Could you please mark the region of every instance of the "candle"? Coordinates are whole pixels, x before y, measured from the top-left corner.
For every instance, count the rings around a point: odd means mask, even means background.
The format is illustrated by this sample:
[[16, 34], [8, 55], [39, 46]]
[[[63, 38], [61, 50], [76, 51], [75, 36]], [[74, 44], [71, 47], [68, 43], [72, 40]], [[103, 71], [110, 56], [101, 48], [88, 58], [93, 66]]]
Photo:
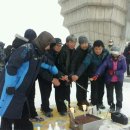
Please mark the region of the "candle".
[[70, 110], [72, 114], [74, 119], [75, 119], [74, 112], [75, 111], [73, 107], [71, 107]]
[[86, 111], [87, 109], [87, 105], [82, 105], [83, 109], [83, 111]]
[[71, 106], [70, 110], [73, 115], [74, 113], [74, 108], [72, 107]]
[[87, 105], [82, 105], [84, 113], [84, 116], [86, 116], [85, 110], [86, 112], [87, 109]]
[[40, 130], [40, 126], [39, 127], [38, 125], [37, 130]]
[[0, 129], [1, 127], [1, 115], [0, 117]]
[[12, 124], [12, 130], [14, 130], [14, 124]]

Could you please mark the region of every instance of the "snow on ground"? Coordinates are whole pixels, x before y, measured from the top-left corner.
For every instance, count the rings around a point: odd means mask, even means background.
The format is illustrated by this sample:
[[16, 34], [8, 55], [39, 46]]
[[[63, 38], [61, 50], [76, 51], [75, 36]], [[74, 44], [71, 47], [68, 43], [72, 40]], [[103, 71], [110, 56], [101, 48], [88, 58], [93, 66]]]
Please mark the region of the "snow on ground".
[[[123, 104], [122, 113], [126, 114], [129, 118], [130, 116], [130, 82], [128, 83], [129, 82], [124, 82], [123, 89]], [[40, 108], [41, 102], [40, 93], [38, 84], [37, 82], [36, 88], [37, 86], [36, 90], [35, 103], [36, 108]], [[76, 102], [76, 90], [75, 83], [73, 83], [71, 90], [71, 100], [72, 102]], [[53, 87], [51, 94], [50, 101], [50, 105], [55, 105], [55, 96], [54, 91], [55, 91]], [[105, 91], [104, 100], [104, 104], [106, 107], [106, 109], [109, 109], [109, 107], [107, 103], [106, 93], [106, 89]], [[88, 91], [88, 98], [87, 98], [89, 101], [90, 97], [90, 84], [88, 89], [89, 93]]]

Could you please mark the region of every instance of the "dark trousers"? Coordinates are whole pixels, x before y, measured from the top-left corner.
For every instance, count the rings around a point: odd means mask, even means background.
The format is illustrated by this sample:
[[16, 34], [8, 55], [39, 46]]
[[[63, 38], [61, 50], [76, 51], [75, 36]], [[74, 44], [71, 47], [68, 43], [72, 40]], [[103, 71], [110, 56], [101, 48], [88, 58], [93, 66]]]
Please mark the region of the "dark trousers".
[[127, 64], [127, 75], [130, 75], [130, 63], [128, 61]]
[[42, 104], [41, 105], [41, 109], [45, 112], [50, 112], [50, 106], [49, 108], [50, 105], [49, 100], [52, 89], [52, 82], [50, 82], [46, 80], [45, 80], [39, 76], [38, 75], [39, 87], [40, 87], [41, 99]]
[[[82, 104], [85, 101], [87, 100], [87, 91], [86, 91], [81, 88], [81, 89], [79, 85], [80, 85], [87, 90], [88, 87], [88, 78], [85, 79], [85, 78], [83, 78], [77, 81], [77, 84], [76, 84], [76, 98], [77, 98], [78, 104]], [[78, 84], [80, 84], [78, 85]]]
[[35, 83], [34, 83], [32, 88], [28, 97], [28, 101], [30, 113], [30, 118], [35, 118], [33, 117], [38, 116], [37, 112], [36, 111], [35, 104], [34, 100], [35, 102], [34, 98], [35, 100]]
[[94, 105], [99, 105], [103, 104], [104, 89], [104, 79], [100, 78], [99, 79], [95, 81], [91, 81], [91, 103]]
[[114, 101], [113, 94], [115, 88], [116, 98], [116, 106], [120, 108], [122, 108], [122, 104], [123, 98], [122, 89], [123, 83], [121, 82], [116, 82], [114, 83], [110, 82], [112, 83], [108, 83], [106, 84], [107, 92], [107, 96], [108, 104], [111, 105], [109, 106], [114, 105]]
[[55, 99], [58, 112], [66, 112], [67, 110], [68, 105], [67, 108], [64, 102], [66, 99], [70, 104], [70, 84], [66, 83], [61, 81], [61, 85], [57, 87], [55, 87]]
[[33, 125], [29, 120], [29, 112], [27, 104], [25, 102], [23, 109], [22, 115], [21, 119], [14, 119], [2, 118], [1, 126], [0, 130], [12, 130], [12, 122], [14, 125], [14, 130], [33, 130]]

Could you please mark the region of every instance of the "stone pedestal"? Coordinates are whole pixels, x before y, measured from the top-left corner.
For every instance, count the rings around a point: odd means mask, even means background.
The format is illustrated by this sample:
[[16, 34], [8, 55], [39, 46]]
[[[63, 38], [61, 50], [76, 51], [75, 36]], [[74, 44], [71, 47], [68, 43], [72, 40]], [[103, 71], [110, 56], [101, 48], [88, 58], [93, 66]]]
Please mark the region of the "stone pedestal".
[[128, 32], [130, 32], [130, 7], [130, 0], [59, 0], [59, 4], [61, 5], [62, 9], [61, 8], [61, 13], [64, 17], [64, 21], [63, 25], [68, 28], [69, 32], [78, 36], [83, 34], [89, 37], [90, 41], [92, 41], [92, 42], [98, 39], [103, 40], [106, 44], [110, 39], [114, 40], [115, 43], [123, 47], [126, 41], [129, 40], [130, 40], [130, 33], [128, 35]]

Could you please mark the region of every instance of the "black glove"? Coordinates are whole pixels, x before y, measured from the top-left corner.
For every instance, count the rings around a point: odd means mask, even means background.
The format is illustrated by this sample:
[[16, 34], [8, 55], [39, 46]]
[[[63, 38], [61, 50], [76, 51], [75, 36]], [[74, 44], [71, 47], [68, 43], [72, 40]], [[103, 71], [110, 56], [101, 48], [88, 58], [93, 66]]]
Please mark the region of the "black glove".
[[6, 93], [9, 95], [11, 95], [15, 94], [16, 90], [15, 91], [15, 87], [9, 87], [6, 89]]

